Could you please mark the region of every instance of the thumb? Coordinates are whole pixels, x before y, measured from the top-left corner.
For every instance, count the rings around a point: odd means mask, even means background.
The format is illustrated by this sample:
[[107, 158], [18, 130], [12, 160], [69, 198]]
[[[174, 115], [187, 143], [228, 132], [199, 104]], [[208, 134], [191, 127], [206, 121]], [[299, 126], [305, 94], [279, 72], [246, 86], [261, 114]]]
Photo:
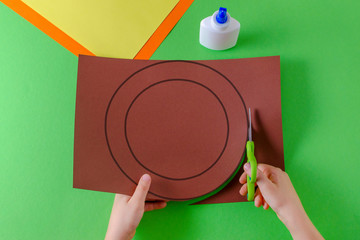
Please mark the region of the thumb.
[[138, 185], [137, 186], [133, 195], [129, 201], [139, 204], [144, 203], [146, 199], [147, 194], [149, 190], [151, 182], [151, 178], [150, 175], [146, 174], [144, 174], [139, 181]]
[[[266, 194], [266, 192], [271, 191], [272, 187], [273, 189], [273, 184], [259, 168], [257, 168], [256, 181], [257, 184], [263, 194]], [[250, 163], [246, 163], [244, 166], [244, 170], [248, 176], [251, 176], [251, 167]]]

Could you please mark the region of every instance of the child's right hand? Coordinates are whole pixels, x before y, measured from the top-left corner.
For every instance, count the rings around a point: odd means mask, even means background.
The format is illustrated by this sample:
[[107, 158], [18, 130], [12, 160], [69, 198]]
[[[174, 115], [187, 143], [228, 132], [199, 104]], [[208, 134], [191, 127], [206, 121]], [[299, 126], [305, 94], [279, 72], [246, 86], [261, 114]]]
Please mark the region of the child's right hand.
[[[286, 226], [294, 239], [323, 239], [320, 234], [313, 225], [307, 215], [293, 186], [287, 173], [278, 168], [265, 164], [258, 164], [257, 173], [257, 179], [256, 183], [258, 187], [255, 193], [254, 202], [256, 207], [259, 207], [263, 205], [264, 209], [268, 209], [269, 205], [276, 213], [279, 218]], [[240, 195], [247, 195], [246, 175], [251, 175], [250, 163], [246, 163], [244, 166], [244, 171], [239, 180], [243, 185], [240, 190]]]
[[[299, 198], [295, 191], [290, 179], [286, 173], [280, 169], [266, 164], [258, 164], [257, 175], [257, 179], [256, 183], [258, 188], [255, 194], [254, 201], [256, 207], [263, 206], [265, 210], [270, 206], [277, 214], [281, 221], [286, 221], [291, 219], [294, 213], [300, 214], [304, 214], [304, 211]], [[240, 178], [240, 183], [245, 185], [241, 186], [240, 193], [242, 195], [246, 195], [247, 191], [246, 176], [251, 174], [250, 164], [246, 163], [244, 166], [244, 172]]]

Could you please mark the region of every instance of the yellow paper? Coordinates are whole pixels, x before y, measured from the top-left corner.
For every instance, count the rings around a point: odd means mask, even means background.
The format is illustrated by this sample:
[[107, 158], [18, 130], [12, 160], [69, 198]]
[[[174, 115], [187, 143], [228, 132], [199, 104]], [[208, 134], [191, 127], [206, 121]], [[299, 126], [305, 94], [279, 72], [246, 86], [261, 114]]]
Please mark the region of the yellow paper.
[[24, 0], [22, 1], [32, 8], [79, 43], [98, 56], [126, 58], [133, 58], [175, 6], [179, 0], [75, 0]]

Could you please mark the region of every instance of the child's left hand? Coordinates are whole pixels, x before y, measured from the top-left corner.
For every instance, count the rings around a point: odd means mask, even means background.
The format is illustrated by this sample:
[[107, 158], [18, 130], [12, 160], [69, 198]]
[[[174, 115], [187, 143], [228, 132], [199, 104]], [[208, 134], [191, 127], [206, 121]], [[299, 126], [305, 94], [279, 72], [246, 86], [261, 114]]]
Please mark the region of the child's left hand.
[[135, 234], [136, 229], [143, 215], [144, 211], [149, 211], [163, 208], [167, 205], [165, 201], [145, 202], [148, 191], [150, 187], [151, 182], [151, 178], [148, 174], [144, 174], [141, 178], [138, 184], [132, 197], [130, 196], [120, 194], [116, 194], [105, 239], [108, 240], [116, 239], [117, 240], [127, 240], [132, 238]]

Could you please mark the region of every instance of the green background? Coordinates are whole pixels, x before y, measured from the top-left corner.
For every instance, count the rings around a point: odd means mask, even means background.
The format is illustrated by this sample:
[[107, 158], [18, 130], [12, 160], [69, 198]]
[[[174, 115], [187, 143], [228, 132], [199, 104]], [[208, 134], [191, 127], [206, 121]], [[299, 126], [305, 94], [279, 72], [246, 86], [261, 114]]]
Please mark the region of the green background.
[[[290, 176], [308, 214], [323, 236], [328, 239], [357, 239], [360, 234], [360, 182], [359, 178], [360, 164], [360, 19], [359, 14], [360, 2], [355, 0], [333, 1], [278, 1], [214, 1], [196, 0], [156, 52], [151, 59], [221, 59], [281, 55], [281, 76], [283, 131], [286, 170]], [[105, 234], [114, 194], [72, 189], [73, 142], [77, 63], [77, 58], [72, 54], [0, 2], [0, 239], [102, 239]], [[252, 203], [240, 203], [188, 206], [181, 203], [170, 203], [167, 209], [146, 213], [138, 228], [135, 239], [292, 239], [289, 233], [273, 212], [255, 208]], [[206, 49], [198, 43], [199, 21], [212, 14], [220, 5], [228, 8], [231, 15], [239, 21], [242, 26], [237, 46], [229, 50], [217, 52]]]

